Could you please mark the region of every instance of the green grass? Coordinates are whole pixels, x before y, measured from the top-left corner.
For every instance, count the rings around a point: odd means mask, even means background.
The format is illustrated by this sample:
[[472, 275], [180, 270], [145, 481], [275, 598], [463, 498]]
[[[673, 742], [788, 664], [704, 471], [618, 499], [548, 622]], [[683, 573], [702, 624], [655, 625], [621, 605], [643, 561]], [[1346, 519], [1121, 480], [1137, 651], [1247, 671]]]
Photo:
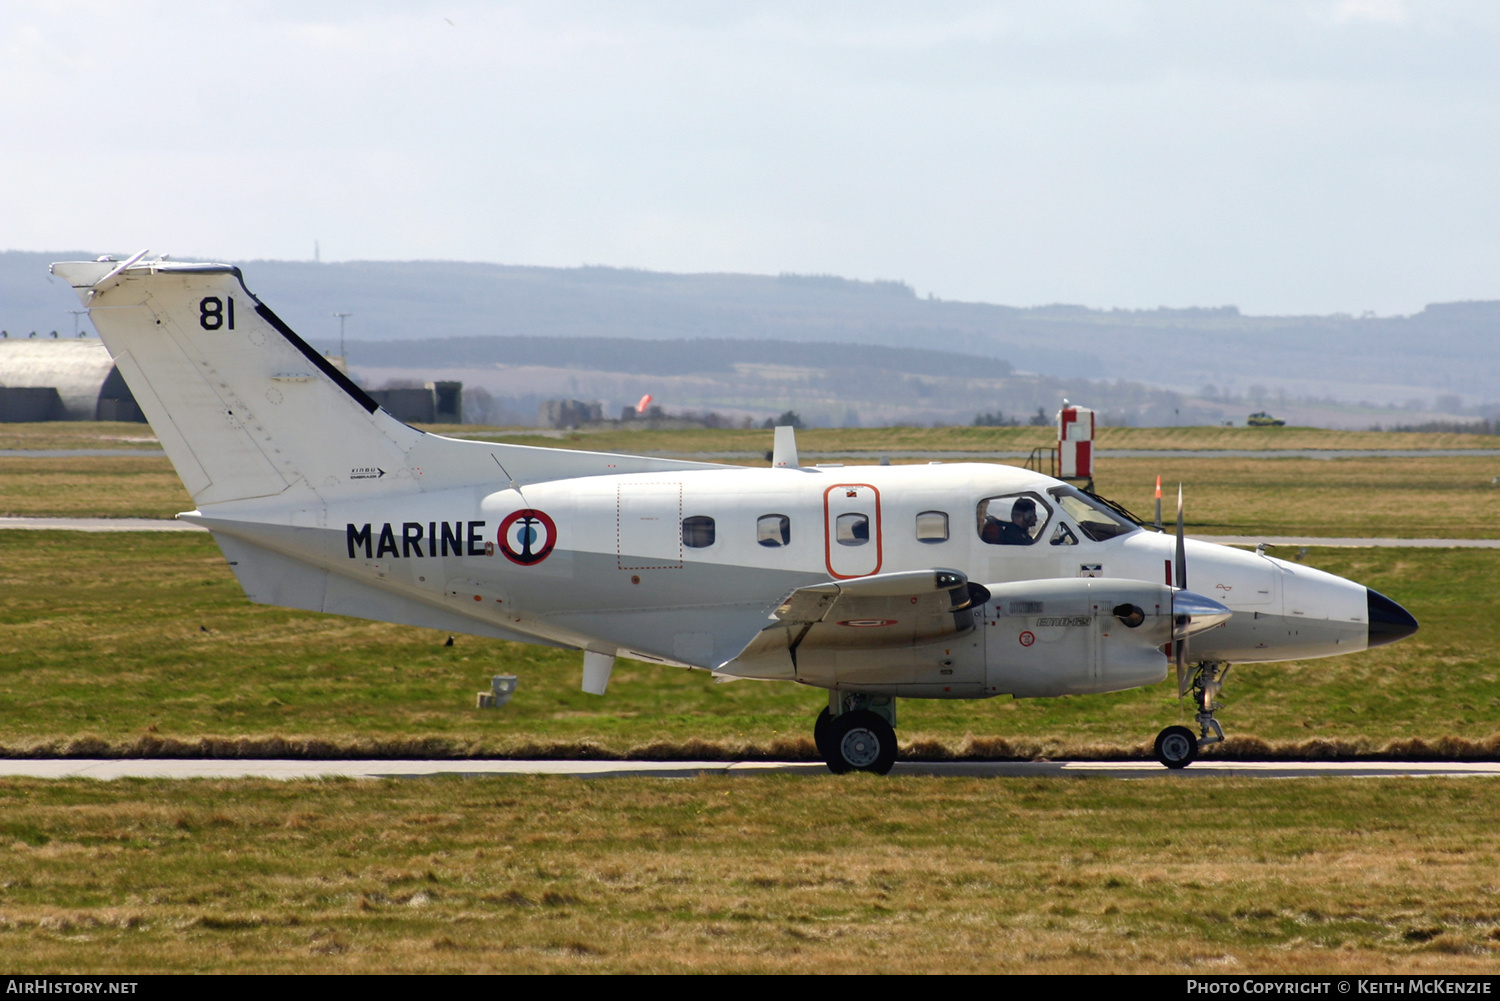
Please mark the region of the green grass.
[[[1149, 519], [1152, 514], [1155, 476], [1163, 476], [1166, 521], [1174, 518], [1175, 484], [1185, 484], [1188, 531], [1210, 535], [1239, 534], [1433, 538], [1500, 538], [1500, 458], [1481, 456], [1441, 457], [1321, 460], [1187, 457], [1158, 459], [1108, 458], [1098, 462], [1096, 489]], [[0, 457], [0, 515], [169, 518], [194, 506], [165, 457], [79, 457], [73, 458]], [[679, 445], [699, 432], [661, 432], [683, 437]], [[530, 438], [517, 440], [554, 443], [550, 439]]]
[[[0, 542], [0, 744], [15, 751], [42, 745], [89, 754], [159, 741], [229, 740], [218, 753], [236, 753], [234, 739], [294, 738], [334, 754], [337, 744], [402, 753], [423, 747], [444, 753], [571, 754], [594, 748], [610, 754], [811, 755], [810, 721], [827, 696], [795, 685], [749, 682], [715, 685], [705, 673], [621, 661], [604, 699], [581, 693], [579, 654], [462, 635], [448, 648], [444, 633], [249, 604], [208, 536], [140, 533], [4, 532]], [[1500, 552], [1478, 550], [1314, 549], [1307, 562], [1367, 584], [1407, 605], [1424, 625], [1418, 635], [1394, 646], [1340, 658], [1236, 668], [1224, 693], [1229, 707], [1221, 716], [1231, 735], [1274, 742], [1332, 741], [1367, 752], [1403, 738], [1491, 737], [1500, 707], [1495, 649], [1500, 645], [1500, 597], [1492, 583], [1500, 569]], [[1036, 700], [902, 701], [899, 732], [910, 753], [1080, 753], [1095, 745], [1135, 749], [1184, 715], [1169, 684], [1115, 695]], [[495, 712], [474, 709], [474, 696], [497, 672], [518, 674], [521, 688], [508, 706]]]
[[[1450, 433], [1412, 433], [1348, 431], [1313, 428], [1233, 428], [1200, 426], [1172, 428], [1098, 428], [1098, 447], [1108, 449], [1451, 449], [1500, 448], [1500, 437]], [[771, 433], [762, 429], [652, 430], [644, 427], [557, 432], [539, 438], [534, 429], [488, 428], [472, 425], [419, 425], [426, 430], [557, 447], [628, 451], [765, 451], [771, 447]], [[1054, 427], [1034, 428], [923, 427], [807, 429], [797, 433], [801, 449], [815, 452], [879, 452], [886, 450], [1012, 451], [1056, 444]], [[48, 422], [25, 424], [0, 424], [0, 449], [160, 448], [148, 424], [109, 422]]]
[[1308, 459], [1100, 459], [1096, 472], [1096, 489], [1148, 521], [1153, 517], [1155, 476], [1162, 476], [1164, 523], [1175, 524], [1176, 485], [1183, 484], [1187, 531], [1207, 535], [1299, 535], [1323, 537], [1500, 538], [1500, 457], [1473, 457]]
[[[1254, 780], [1164, 775], [1143, 781], [774, 775], [592, 781], [542, 777], [374, 782], [120, 782], [0, 780], [0, 963], [17, 972], [578, 972], [1487, 973], [1500, 966], [1500, 909], [1493, 904], [1500, 803], [1486, 780]], [[579, 655], [443, 633], [249, 605], [208, 536], [0, 531], [0, 744], [11, 752], [378, 753], [813, 755], [808, 733], [824, 693], [773, 683], [713, 685], [704, 674], [621, 661], [605, 699], [581, 694]], [[1458, 736], [1495, 742], [1500, 701], [1500, 551], [1313, 548], [1306, 562], [1366, 583], [1408, 606], [1424, 626], [1411, 640], [1360, 655], [1233, 670], [1220, 716], [1238, 746], [1355, 752]], [[1489, 534], [1494, 516], [1486, 459], [1215, 462], [1111, 461], [1099, 486], [1147, 515], [1155, 472], [1189, 482], [1189, 523], [1199, 531], [1393, 535], [1393, 523], [1461, 534]], [[907, 754], [1140, 752], [1156, 730], [1187, 715], [1167, 685], [1118, 695], [1023, 701], [901, 702], [899, 731]], [[0, 459], [0, 498], [31, 513], [172, 513], [186, 507], [164, 459], [20, 468]], [[501, 711], [473, 710], [473, 693], [502, 671], [521, 675], [518, 695]], [[909, 448], [954, 448], [912, 428]]]
[[0, 781], [0, 964], [15, 972], [573, 972], [1490, 973], [1500, 967], [1500, 912], [1493, 899], [1500, 803], [1485, 780], [1187, 779], [1166, 775], [1145, 781], [756, 776], [603, 780], [522, 777], [368, 782]]
[[159, 449], [160, 445], [149, 425], [131, 422], [56, 421], [32, 423], [0, 423], [0, 450], [25, 449], [121, 449], [144, 450]]
[[[1210, 426], [1173, 428], [1099, 428], [1096, 447], [1103, 449], [1227, 449], [1242, 450], [1317, 449], [1453, 449], [1500, 448], [1500, 437], [1449, 433], [1410, 433], [1347, 431], [1312, 428], [1227, 428]], [[877, 455], [884, 450], [1013, 451], [1055, 446], [1057, 430], [1050, 426], [1037, 428], [925, 427], [806, 429], [796, 434], [800, 451], [833, 454], [866, 453]], [[766, 430], [665, 430], [604, 428], [552, 433], [545, 437], [503, 429], [486, 430], [470, 426], [434, 425], [430, 429], [496, 440], [603, 451], [678, 452], [686, 454], [720, 451], [763, 452], [771, 447], [771, 433]]]
[[193, 502], [166, 457], [0, 457], [0, 516], [107, 517], [171, 518], [177, 513], [194, 509]]

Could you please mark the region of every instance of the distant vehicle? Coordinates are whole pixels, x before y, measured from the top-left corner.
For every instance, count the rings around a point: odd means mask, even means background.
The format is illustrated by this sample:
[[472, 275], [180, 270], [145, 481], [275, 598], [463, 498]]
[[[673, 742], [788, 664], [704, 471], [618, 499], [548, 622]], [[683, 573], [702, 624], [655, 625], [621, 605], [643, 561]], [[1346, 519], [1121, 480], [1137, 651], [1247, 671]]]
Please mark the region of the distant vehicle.
[[1277, 427], [1284, 426], [1286, 422], [1265, 412], [1258, 412], [1250, 415], [1247, 420], [1247, 425], [1251, 427]]

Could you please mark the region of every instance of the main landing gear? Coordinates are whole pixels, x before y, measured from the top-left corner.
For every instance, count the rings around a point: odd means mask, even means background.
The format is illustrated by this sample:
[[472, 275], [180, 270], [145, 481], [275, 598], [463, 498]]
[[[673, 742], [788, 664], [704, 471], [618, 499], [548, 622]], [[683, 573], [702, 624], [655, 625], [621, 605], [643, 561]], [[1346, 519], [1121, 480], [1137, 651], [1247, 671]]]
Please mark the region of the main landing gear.
[[1231, 665], [1225, 662], [1207, 661], [1196, 665], [1191, 676], [1191, 687], [1195, 705], [1200, 710], [1194, 715], [1200, 731], [1196, 736], [1188, 727], [1177, 725], [1164, 728], [1156, 738], [1154, 750], [1157, 761], [1171, 769], [1182, 769], [1194, 760], [1201, 748], [1224, 740], [1224, 733], [1214, 714], [1224, 706], [1217, 698]]
[[866, 771], [884, 775], [892, 769], [897, 753], [897, 744], [895, 732], [895, 699], [887, 696], [873, 696], [830, 691], [829, 706], [821, 711], [814, 725], [814, 740], [818, 750], [832, 772], [838, 774], [854, 771]]

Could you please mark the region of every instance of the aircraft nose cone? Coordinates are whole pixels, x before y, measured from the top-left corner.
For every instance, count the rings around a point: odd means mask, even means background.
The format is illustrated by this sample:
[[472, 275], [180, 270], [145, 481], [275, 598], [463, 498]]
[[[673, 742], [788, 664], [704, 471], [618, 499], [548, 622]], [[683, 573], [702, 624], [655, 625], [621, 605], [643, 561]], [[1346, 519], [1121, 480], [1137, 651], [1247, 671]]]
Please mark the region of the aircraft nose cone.
[[1374, 590], [1367, 589], [1368, 625], [1368, 646], [1372, 648], [1396, 642], [1416, 632], [1419, 627], [1416, 619], [1402, 606]]

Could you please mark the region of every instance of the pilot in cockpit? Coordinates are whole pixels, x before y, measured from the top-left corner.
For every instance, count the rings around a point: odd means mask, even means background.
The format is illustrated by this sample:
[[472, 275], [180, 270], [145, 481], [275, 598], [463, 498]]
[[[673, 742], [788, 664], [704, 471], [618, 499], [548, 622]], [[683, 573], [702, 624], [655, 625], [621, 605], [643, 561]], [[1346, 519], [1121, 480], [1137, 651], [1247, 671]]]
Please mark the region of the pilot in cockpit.
[[996, 545], [1029, 545], [1032, 541], [1031, 529], [1037, 524], [1037, 518], [1035, 501], [1022, 496], [1016, 500], [1012, 507], [1010, 521], [1003, 522], [993, 516], [987, 515], [981, 533], [981, 539], [986, 543]]

